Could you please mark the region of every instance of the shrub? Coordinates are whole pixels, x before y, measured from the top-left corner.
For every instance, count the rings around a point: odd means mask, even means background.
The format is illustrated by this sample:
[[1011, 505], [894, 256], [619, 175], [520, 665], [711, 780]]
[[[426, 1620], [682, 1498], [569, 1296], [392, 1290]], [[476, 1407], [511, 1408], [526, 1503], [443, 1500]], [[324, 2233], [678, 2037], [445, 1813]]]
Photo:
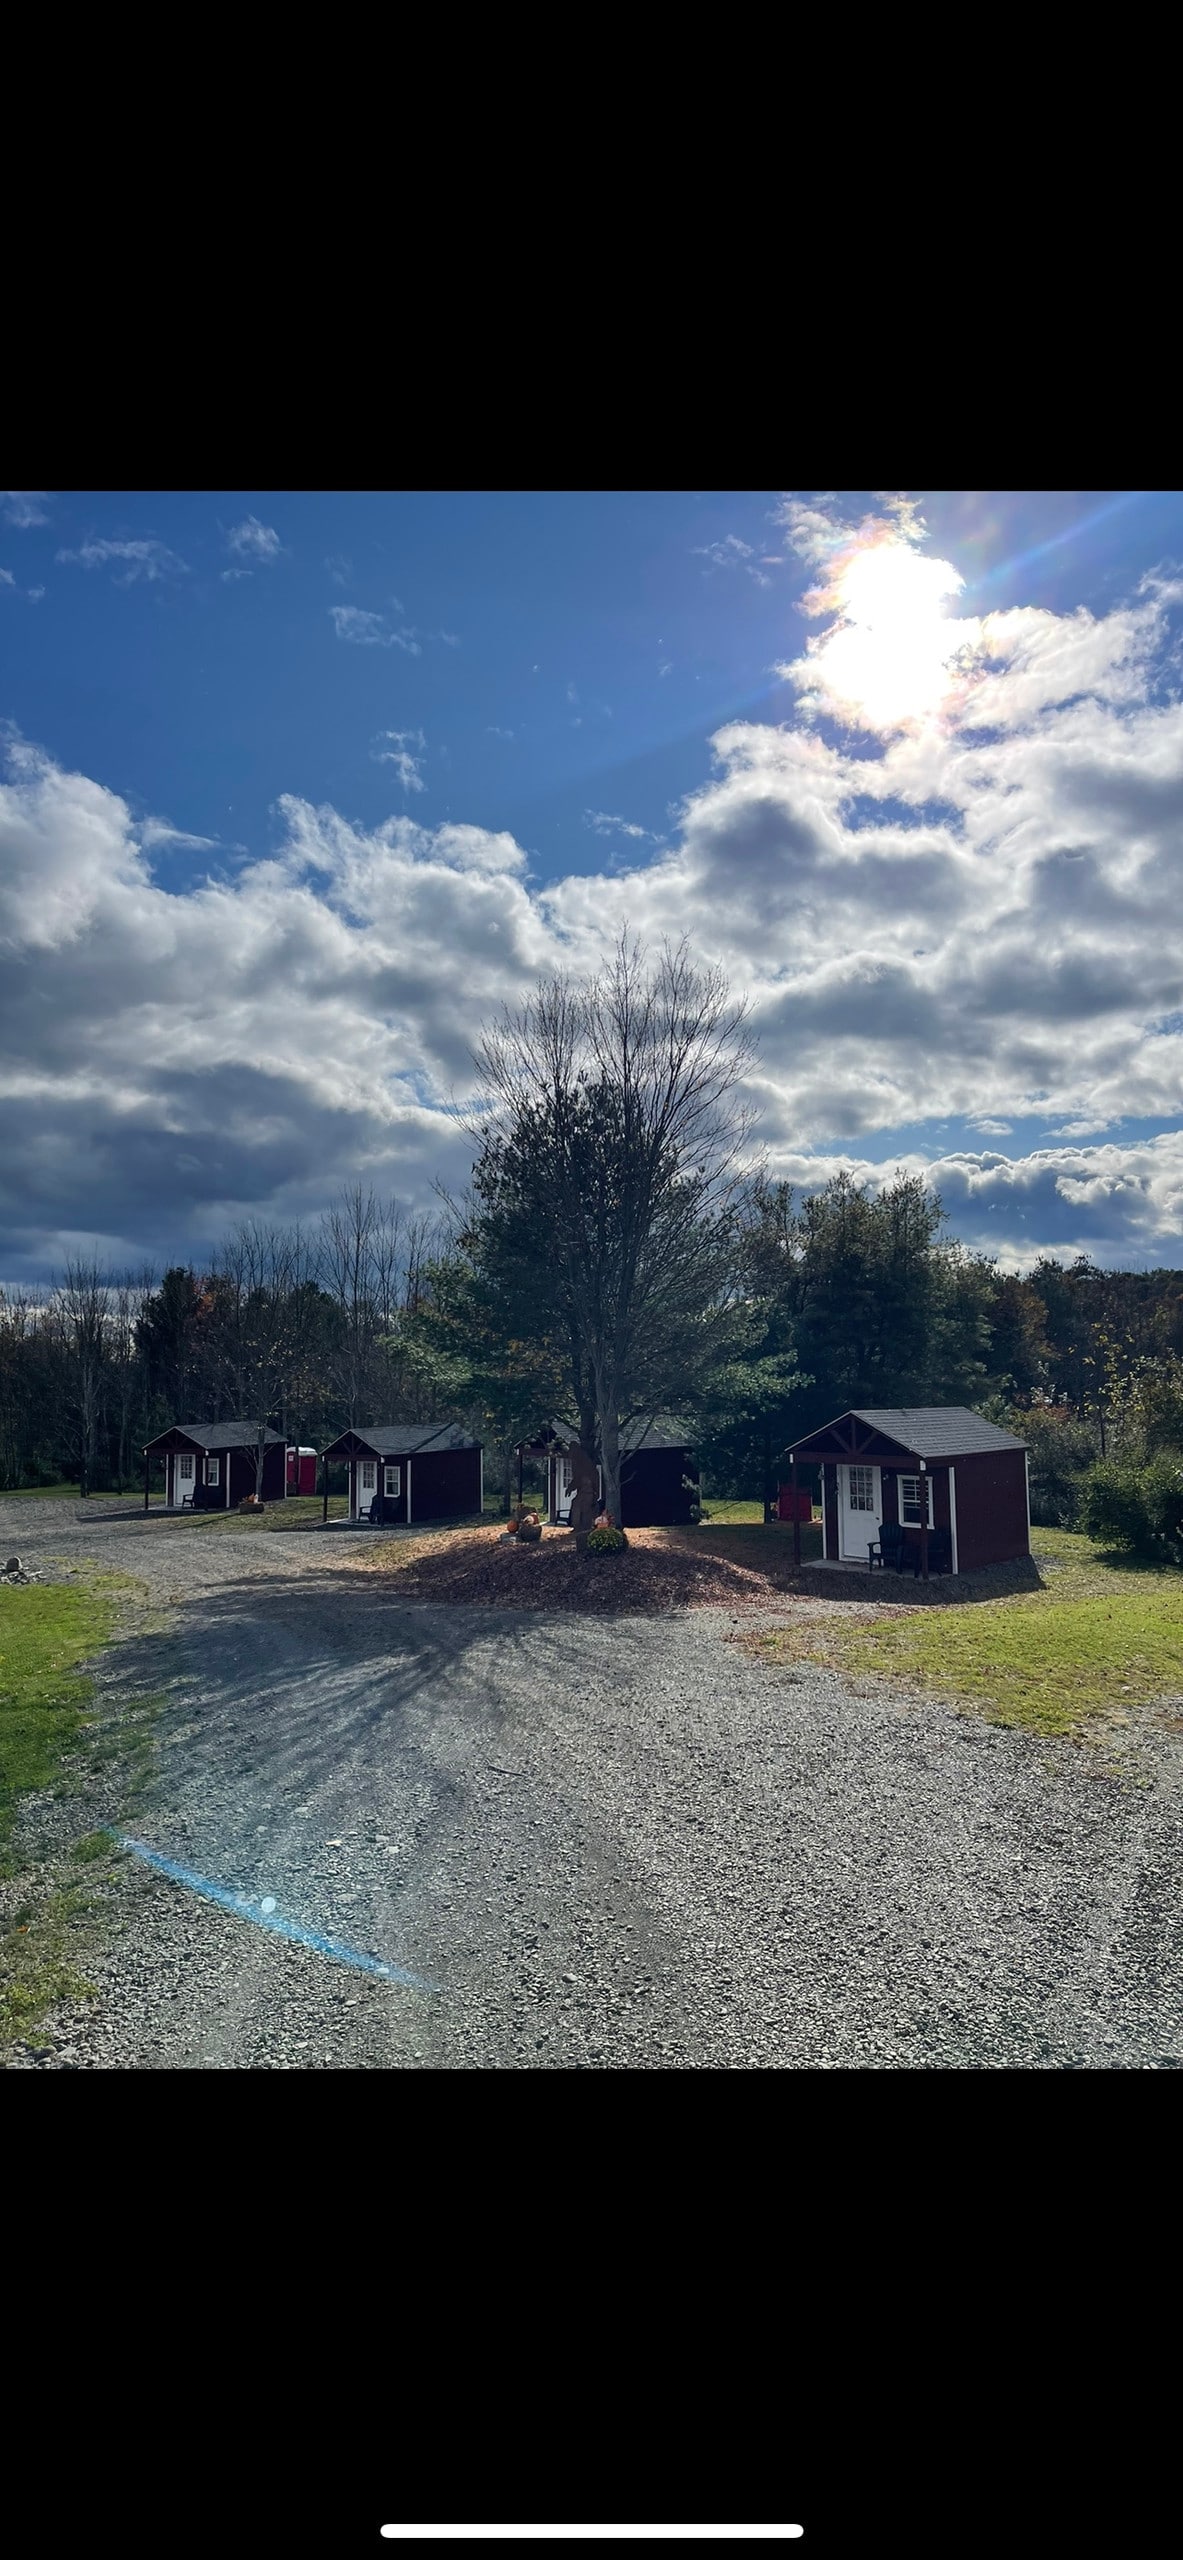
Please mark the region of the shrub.
[[1177, 1455], [1162, 1455], [1142, 1467], [1110, 1461], [1096, 1463], [1085, 1480], [1081, 1510], [1082, 1525], [1091, 1537], [1147, 1559], [1179, 1561], [1183, 1553], [1183, 1463]]
[[1076, 1527], [1085, 1480], [1095, 1459], [1096, 1445], [1092, 1430], [1065, 1405], [1039, 1405], [1009, 1414], [1005, 1424], [1028, 1444], [1031, 1516], [1035, 1525], [1068, 1529]]
[[627, 1543], [624, 1532], [618, 1528], [594, 1528], [587, 1534], [586, 1549], [588, 1553], [597, 1554], [617, 1553], [625, 1549]]

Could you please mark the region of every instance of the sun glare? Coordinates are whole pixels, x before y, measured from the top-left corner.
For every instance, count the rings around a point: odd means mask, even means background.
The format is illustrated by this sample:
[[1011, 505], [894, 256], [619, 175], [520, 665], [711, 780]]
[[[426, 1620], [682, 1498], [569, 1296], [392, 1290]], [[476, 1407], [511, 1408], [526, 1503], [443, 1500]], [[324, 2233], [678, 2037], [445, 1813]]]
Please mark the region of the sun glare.
[[812, 609], [837, 611], [838, 619], [827, 632], [811, 643], [800, 672], [821, 703], [865, 727], [889, 729], [912, 724], [937, 711], [956, 688], [959, 661], [978, 636], [977, 621], [952, 618], [945, 609], [965, 580], [950, 563], [922, 556], [892, 531], [853, 548], [834, 563], [824, 591], [817, 591]]

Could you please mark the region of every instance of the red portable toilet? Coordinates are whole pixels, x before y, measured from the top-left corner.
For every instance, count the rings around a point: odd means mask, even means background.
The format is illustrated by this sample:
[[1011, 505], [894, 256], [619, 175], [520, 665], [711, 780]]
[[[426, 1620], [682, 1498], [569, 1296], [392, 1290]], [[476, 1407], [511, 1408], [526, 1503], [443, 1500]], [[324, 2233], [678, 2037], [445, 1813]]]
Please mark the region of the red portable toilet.
[[316, 1452], [314, 1448], [303, 1446], [298, 1448], [289, 1446], [287, 1450], [287, 1491], [289, 1495], [313, 1495], [316, 1490]]

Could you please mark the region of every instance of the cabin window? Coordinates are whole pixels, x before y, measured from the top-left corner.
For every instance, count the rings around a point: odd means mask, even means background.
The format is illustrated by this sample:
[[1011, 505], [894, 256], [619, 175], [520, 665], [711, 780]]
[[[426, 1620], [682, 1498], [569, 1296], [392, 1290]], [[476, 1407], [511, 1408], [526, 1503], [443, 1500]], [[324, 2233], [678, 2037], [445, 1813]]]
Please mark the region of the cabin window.
[[849, 1470], [849, 1510], [874, 1514], [876, 1508], [874, 1488], [874, 1469], [864, 1466], [851, 1466]]
[[373, 1494], [376, 1488], [376, 1460], [362, 1460], [360, 1466], [360, 1482], [362, 1491]]
[[192, 1454], [180, 1453], [177, 1462], [179, 1479], [184, 1482], [192, 1483], [194, 1476], [194, 1459]]
[[385, 1497], [397, 1500], [401, 1494], [401, 1465], [387, 1463], [384, 1470]]
[[932, 1490], [932, 1478], [927, 1474], [923, 1476], [901, 1476], [899, 1480], [901, 1519], [904, 1525], [933, 1527]]
[[217, 1487], [220, 1482], [220, 1458], [214, 1454], [206, 1457], [205, 1474], [205, 1479], [207, 1487]]

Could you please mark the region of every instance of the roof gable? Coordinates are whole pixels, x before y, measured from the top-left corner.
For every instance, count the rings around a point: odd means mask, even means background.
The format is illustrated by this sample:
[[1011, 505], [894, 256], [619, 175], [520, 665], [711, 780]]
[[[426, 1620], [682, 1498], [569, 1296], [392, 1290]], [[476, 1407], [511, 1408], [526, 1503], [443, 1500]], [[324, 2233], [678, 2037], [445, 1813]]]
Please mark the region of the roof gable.
[[[685, 1419], [663, 1414], [650, 1419], [636, 1418], [620, 1427], [619, 1446], [622, 1453], [629, 1454], [667, 1449], [691, 1449], [694, 1445], [693, 1433]], [[574, 1418], [554, 1417], [546, 1427], [539, 1440], [578, 1440], [579, 1424]]]
[[[173, 1425], [144, 1446], [150, 1450], [178, 1438], [206, 1451], [240, 1448], [256, 1449], [260, 1440], [257, 1425], [234, 1422], [222, 1423], [187, 1422]], [[284, 1446], [282, 1436], [269, 1428], [263, 1435], [264, 1447]]]
[[829, 1454], [836, 1433], [855, 1422], [881, 1439], [893, 1443], [902, 1455], [922, 1458], [927, 1462], [983, 1454], [1022, 1451], [1028, 1444], [966, 1408], [952, 1405], [902, 1408], [852, 1408], [792, 1445], [797, 1457], [807, 1456], [814, 1445], [824, 1443]]
[[397, 1423], [350, 1426], [327, 1446], [337, 1450], [345, 1441], [352, 1440], [362, 1450], [384, 1458], [397, 1458], [478, 1450], [482, 1444], [464, 1433], [461, 1427], [453, 1423]]

